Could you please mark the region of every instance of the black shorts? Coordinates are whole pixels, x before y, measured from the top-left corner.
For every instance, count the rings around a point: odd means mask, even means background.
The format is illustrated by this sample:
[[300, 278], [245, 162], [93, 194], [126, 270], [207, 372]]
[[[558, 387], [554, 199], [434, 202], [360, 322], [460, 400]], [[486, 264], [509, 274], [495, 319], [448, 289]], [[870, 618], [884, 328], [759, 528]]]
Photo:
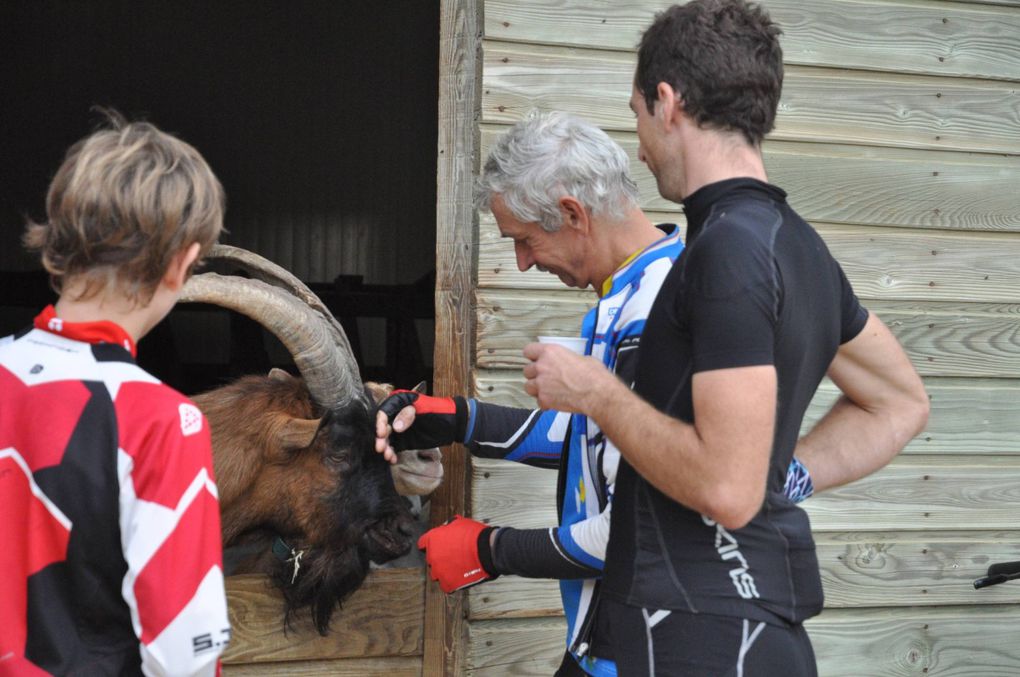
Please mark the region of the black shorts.
[[735, 677], [818, 677], [813, 649], [802, 624], [782, 625], [732, 617], [638, 608], [601, 598], [599, 613], [605, 618], [599, 629], [607, 633], [620, 676]]

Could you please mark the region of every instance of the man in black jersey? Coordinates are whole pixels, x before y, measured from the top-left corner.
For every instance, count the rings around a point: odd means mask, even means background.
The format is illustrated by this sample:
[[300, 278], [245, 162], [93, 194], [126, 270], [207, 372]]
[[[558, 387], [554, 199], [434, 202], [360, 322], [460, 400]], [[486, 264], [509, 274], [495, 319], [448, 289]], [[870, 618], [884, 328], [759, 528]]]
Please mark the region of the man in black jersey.
[[[760, 141], [773, 125], [783, 79], [779, 29], [761, 8], [739, 0], [696, 0], [661, 12], [641, 40], [631, 104], [637, 118], [640, 159], [651, 168], [663, 197], [683, 202], [688, 222], [687, 247], [665, 279], [643, 332], [633, 393], [596, 362], [536, 343], [525, 348], [527, 388], [542, 407], [582, 413], [593, 419], [622, 452], [615, 491], [598, 632], [609, 641], [621, 674], [714, 675], [815, 675], [815, 660], [802, 622], [822, 610], [821, 584], [808, 516], [782, 495], [786, 469], [795, 451], [810, 471], [816, 491], [853, 481], [885, 465], [926, 424], [929, 405], [922, 383], [899, 344], [880, 320], [860, 305], [845, 276], [817, 233], [788, 206], [784, 191], [767, 183]], [[822, 377], [827, 375], [844, 394], [806, 437], [797, 439], [804, 413]]]

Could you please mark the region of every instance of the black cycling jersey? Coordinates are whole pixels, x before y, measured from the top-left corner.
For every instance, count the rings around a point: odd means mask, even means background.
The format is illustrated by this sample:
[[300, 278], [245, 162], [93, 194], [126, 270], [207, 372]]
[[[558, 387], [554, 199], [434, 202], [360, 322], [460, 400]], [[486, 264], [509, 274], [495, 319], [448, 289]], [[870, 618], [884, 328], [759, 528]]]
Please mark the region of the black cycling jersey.
[[824, 600], [808, 516], [783, 495], [784, 483], [805, 411], [840, 344], [856, 337], [868, 319], [844, 275], [817, 233], [790, 208], [781, 189], [752, 179], [732, 179], [703, 187], [684, 201], [688, 222], [688, 246], [665, 280], [649, 316], [639, 352], [635, 391], [658, 409], [686, 422], [693, 423], [692, 378], [696, 372], [759, 365], [775, 365], [778, 381], [778, 409], [765, 500], [759, 513], [743, 528], [730, 531], [661, 493], [621, 460], [615, 493], [604, 583], [605, 594], [630, 606], [722, 615], [782, 624], [799, 622], [818, 613]]

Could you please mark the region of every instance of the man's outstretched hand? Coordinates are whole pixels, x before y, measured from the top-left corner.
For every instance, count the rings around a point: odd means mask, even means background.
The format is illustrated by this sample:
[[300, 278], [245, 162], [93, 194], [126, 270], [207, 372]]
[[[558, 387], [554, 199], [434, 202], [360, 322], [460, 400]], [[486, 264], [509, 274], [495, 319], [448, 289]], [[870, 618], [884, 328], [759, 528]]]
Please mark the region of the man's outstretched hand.
[[418, 541], [418, 548], [425, 551], [425, 558], [430, 570], [430, 577], [438, 582], [444, 593], [451, 593], [495, 578], [499, 575], [494, 573], [490, 537], [495, 528], [457, 514], [450, 521], [423, 534]]
[[461, 397], [449, 398], [433, 397], [406, 390], [395, 390], [380, 404], [377, 415], [375, 448], [391, 463], [397, 463], [397, 452], [407, 449], [426, 449], [450, 444], [462, 440], [467, 423], [468, 409], [466, 401]]

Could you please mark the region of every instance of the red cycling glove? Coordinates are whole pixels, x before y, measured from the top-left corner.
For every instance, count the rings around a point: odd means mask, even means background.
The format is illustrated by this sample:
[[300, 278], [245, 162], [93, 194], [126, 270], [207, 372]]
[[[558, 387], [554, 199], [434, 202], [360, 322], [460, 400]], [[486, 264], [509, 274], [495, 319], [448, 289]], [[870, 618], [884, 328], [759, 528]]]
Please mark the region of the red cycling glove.
[[402, 432], [393, 432], [390, 436], [390, 444], [396, 452], [408, 449], [425, 449], [463, 441], [466, 431], [468, 416], [468, 407], [464, 397], [445, 398], [429, 396], [406, 390], [394, 390], [379, 406], [379, 410], [386, 414], [388, 420], [392, 422], [399, 412], [407, 406], [413, 406], [415, 410], [415, 420], [409, 428]]
[[426, 561], [430, 569], [430, 577], [438, 582], [444, 592], [449, 593], [475, 585], [498, 577], [494, 570], [490, 545], [490, 534], [496, 528], [456, 514], [452, 520], [423, 534], [418, 541], [418, 548], [426, 552]]

